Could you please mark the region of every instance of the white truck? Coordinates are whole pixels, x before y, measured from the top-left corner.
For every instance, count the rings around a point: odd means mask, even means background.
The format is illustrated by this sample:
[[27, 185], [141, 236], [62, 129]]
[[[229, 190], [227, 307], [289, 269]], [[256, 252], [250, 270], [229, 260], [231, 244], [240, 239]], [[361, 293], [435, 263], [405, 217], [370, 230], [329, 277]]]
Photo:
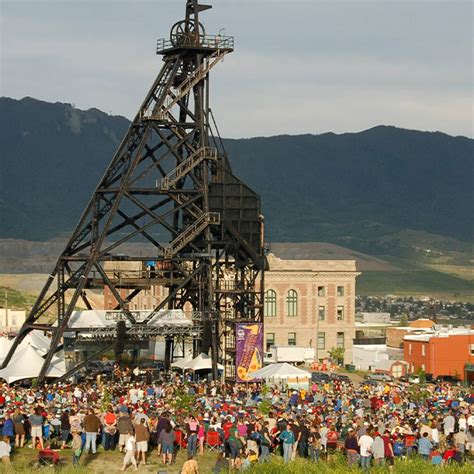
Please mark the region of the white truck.
[[286, 362], [299, 364], [310, 363], [314, 362], [315, 358], [315, 349], [311, 348], [295, 346], [271, 346], [264, 356], [264, 362], [265, 364]]

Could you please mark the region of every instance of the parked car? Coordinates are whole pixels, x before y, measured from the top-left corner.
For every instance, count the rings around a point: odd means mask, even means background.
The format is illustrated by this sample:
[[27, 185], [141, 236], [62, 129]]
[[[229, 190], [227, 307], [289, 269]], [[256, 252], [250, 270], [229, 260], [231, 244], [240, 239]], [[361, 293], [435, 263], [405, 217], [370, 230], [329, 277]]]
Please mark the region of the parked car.
[[420, 381], [419, 377], [409, 374], [410, 375], [405, 375], [397, 379], [403, 382], [408, 382], [414, 384], [419, 384], [420, 382]]
[[341, 382], [343, 382], [350, 383], [351, 381], [349, 377], [347, 375], [343, 374], [333, 374], [333, 378]]
[[460, 382], [460, 380], [454, 376], [447, 375], [445, 376], [439, 376], [435, 378], [435, 382], [447, 382], [451, 383], [456, 384]]
[[323, 383], [330, 382], [331, 379], [330, 378], [329, 374], [324, 372], [312, 372], [311, 374], [311, 378], [312, 382], [317, 383]]
[[390, 382], [392, 381], [392, 377], [386, 374], [380, 373], [370, 373], [365, 376], [364, 379], [369, 380], [371, 380], [381, 382]]

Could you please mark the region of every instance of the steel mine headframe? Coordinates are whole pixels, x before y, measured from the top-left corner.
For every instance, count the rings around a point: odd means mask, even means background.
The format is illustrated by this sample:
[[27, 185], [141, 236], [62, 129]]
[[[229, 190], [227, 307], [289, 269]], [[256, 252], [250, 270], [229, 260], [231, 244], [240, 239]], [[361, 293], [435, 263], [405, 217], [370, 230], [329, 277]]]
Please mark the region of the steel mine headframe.
[[[96, 355], [116, 346], [119, 335], [121, 350], [124, 342], [159, 336], [160, 330], [147, 331], [147, 326], [161, 309], [192, 309], [195, 320], [192, 332], [202, 352], [212, 354], [213, 376], [217, 377], [217, 361], [223, 361], [227, 379], [235, 378], [235, 323], [240, 322], [261, 322], [263, 318], [263, 276], [266, 263], [263, 250], [263, 221], [259, 196], [233, 174], [210, 108], [210, 71], [234, 50], [234, 37], [207, 34], [199, 18], [201, 12], [212, 7], [190, 0], [186, 4], [186, 18], [173, 25], [169, 38], [157, 40], [157, 53], [163, 57], [163, 65], [91, 198], [75, 229], [2, 365], [7, 365], [21, 341], [33, 329], [51, 332], [51, 346], [39, 376], [40, 381], [44, 380], [54, 354], [62, 347], [63, 335], [91, 331], [88, 320], [70, 327], [71, 316], [79, 301], [90, 309], [89, 290], [100, 289], [109, 290], [117, 302], [115, 309], [124, 322], [102, 337], [103, 345]], [[167, 287], [167, 296], [141, 321], [132, 310], [134, 298], [154, 285]], [[169, 328], [162, 335], [166, 338], [168, 363], [175, 332]], [[57, 323], [43, 323], [45, 314], [55, 308], [57, 312]], [[146, 244], [146, 253], [134, 251], [130, 243]], [[152, 272], [145, 264], [150, 261], [155, 261]]]

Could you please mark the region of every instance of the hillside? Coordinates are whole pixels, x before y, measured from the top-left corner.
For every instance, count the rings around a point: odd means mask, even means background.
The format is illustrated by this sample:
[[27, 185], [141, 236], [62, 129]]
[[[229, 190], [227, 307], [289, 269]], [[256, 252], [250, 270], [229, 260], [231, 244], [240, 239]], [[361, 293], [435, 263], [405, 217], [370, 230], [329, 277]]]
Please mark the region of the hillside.
[[[450, 275], [456, 279], [449, 282], [472, 280], [472, 243], [474, 239], [474, 198], [472, 180], [474, 173], [474, 140], [440, 133], [424, 132], [381, 126], [358, 133], [263, 137], [223, 140], [237, 175], [261, 194], [265, 217], [267, 240], [271, 242], [327, 242], [379, 258], [400, 271], [419, 270]], [[2, 145], [0, 176], [0, 238], [42, 241], [65, 237], [73, 228], [125, 131], [129, 123], [127, 119], [106, 114], [96, 109], [81, 111], [68, 104], [43, 102], [30, 98], [19, 100], [0, 98], [0, 138]], [[43, 271], [41, 250], [36, 271]], [[17, 255], [11, 255], [12, 262], [2, 262], [10, 269]]]

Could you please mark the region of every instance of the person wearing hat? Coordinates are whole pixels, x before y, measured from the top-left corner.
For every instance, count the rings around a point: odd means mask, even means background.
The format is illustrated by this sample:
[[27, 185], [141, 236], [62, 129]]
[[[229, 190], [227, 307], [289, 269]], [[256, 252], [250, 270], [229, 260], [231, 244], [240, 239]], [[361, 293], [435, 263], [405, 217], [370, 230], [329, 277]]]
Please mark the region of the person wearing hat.
[[350, 427], [348, 430], [346, 439], [345, 440], [344, 447], [346, 452], [348, 463], [348, 467], [351, 468], [357, 466], [359, 461], [359, 447], [354, 428]]

